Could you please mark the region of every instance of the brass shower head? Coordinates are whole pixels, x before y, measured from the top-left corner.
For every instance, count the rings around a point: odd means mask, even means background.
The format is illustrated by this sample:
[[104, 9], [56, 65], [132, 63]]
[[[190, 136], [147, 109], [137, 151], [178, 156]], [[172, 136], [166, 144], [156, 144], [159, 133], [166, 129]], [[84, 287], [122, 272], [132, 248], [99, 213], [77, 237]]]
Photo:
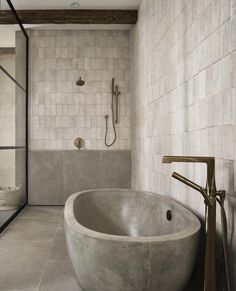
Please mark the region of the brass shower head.
[[77, 86], [84, 86], [85, 85], [85, 81], [81, 79], [83, 78], [80, 77], [78, 81], [76, 83]]

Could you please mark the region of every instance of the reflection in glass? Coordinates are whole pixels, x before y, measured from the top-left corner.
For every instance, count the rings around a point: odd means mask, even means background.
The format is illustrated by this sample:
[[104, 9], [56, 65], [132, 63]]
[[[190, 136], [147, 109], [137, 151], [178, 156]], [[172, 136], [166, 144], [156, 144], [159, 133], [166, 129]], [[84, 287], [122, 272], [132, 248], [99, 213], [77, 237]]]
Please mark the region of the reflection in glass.
[[16, 43], [15, 51], [15, 78], [18, 83], [25, 89], [26, 87], [26, 39], [22, 31], [16, 31], [15, 36], [15, 45]]
[[0, 227], [4, 223], [10, 218], [13, 213], [23, 205], [25, 204], [26, 200], [26, 194], [25, 196], [26, 189], [26, 185], [25, 180], [26, 182], [25, 161], [25, 150], [22, 149], [18, 150], [1, 150], [0, 153]]
[[[26, 137], [26, 114], [27, 86], [26, 82], [27, 70], [27, 43], [26, 32], [24, 35], [16, 20], [16, 24], [10, 25], [0, 25], [0, 115], [0, 232], [7, 224], [23, 207], [27, 202], [27, 176], [26, 178], [27, 169], [26, 156], [27, 158]], [[1, 1], [1, 9], [6, 10], [10, 8], [6, 0]]]
[[14, 79], [15, 77], [15, 31], [7, 27], [2, 25], [1, 27], [0, 25], [0, 36], [1, 34], [0, 41], [0, 66], [4, 68]]
[[[0, 70], [0, 146], [25, 146], [25, 112], [26, 108], [25, 101], [25, 92], [14, 82], [4, 73]], [[11, 63], [9, 57], [9, 65]]]
[[0, 10], [10, 10], [10, 8], [6, 0], [1, 0], [0, 3]]
[[[3, 24], [5, 25], [0, 25], [0, 66], [1, 66], [11, 74], [11, 76], [15, 78], [15, 50], [16, 42], [15, 31], [20, 29], [18, 25], [16, 19], [14, 25], [9, 25]], [[10, 9], [8, 4], [6, 0], [0, 0], [0, 11], [3, 10], [8, 10]], [[7, 63], [9, 58], [11, 59], [11, 64], [14, 59], [14, 70], [9, 70], [9, 67]]]
[[[19, 85], [26, 89], [26, 48], [27, 44], [26, 43], [26, 38], [24, 34], [21, 30], [16, 20], [15, 19], [15, 24], [7, 25], [0, 25], [0, 66], [10, 74], [12, 78], [14, 78]], [[0, 4], [1, 10], [10, 10], [6, 0], [2, 1], [0, 0]], [[9, 57], [11, 58], [11, 62], [14, 58], [14, 70], [8, 70], [8, 65], [6, 64]]]
[[[26, 88], [26, 39], [24, 35], [20, 30], [16, 30], [16, 25], [11, 25], [10, 29], [3, 28], [0, 25], [0, 67], [2, 67], [2, 71], [6, 71], [6, 72], [11, 78], [15, 80], [16, 83], [25, 90]], [[6, 37], [2, 39], [2, 34], [4, 37], [4, 33], [9, 35], [8, 42]], [[12, 37], [14, 37], [14, 41], [10, 40]], [[18, 27], [17, 25], [17, 29], [19, 29]]]
[[[0, 144], [1, 146], [8, 145], [15, 145], [15, 83], [5, 74], [1, 71], [0, 72]], [[9, 56], [8, 60], [8, 64], [7, 68], [12, 71], [14, 67], [14, 62]]]

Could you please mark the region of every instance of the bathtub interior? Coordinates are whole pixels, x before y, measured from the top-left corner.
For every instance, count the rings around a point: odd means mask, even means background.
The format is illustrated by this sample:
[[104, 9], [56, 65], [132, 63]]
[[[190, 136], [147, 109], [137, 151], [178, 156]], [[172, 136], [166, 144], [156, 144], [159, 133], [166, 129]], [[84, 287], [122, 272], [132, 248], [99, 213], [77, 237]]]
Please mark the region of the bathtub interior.
[[[172, 234], [182, 231], [194, 223], [194, 216], [188, 211], [177, 203], [173, 201], [151, 193], [119, 190], [111, 190], [103, 191], [96, 190], [94, 191], [85, 192], [77, 196], [74, 202], [74, 215], [78, 223], [87, 228], [94, 231], [112, 235], [138, 237], [158, 236]], [[172, 216], [171, 220], [167, 220], [167, 210], [171, 211]]]

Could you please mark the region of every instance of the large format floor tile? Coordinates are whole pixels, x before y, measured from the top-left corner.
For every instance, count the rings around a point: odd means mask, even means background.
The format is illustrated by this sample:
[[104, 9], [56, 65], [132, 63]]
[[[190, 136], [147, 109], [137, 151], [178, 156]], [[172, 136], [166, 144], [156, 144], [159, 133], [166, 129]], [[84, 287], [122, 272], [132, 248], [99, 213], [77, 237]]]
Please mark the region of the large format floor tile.
[[49, 253], [50, 247], [50, 241], [32, 241], [4, 240], [0, 239], [0, 290], [37, 290], [38, 285]]
[[58, 261], [50, 261], [50, 259], [47, 263], [44, 273], [42, 281], [40, 285], [39, 291], [66, 291], [64, 290], [73, 291], [83, 291], [79, 287], [70, 261], [62, 261], [64, 260]]
[[63, 207], [45, 207], [27, 206], [7, 229], [1, 237], [1, 240], [9, 240], [13, 241], [18, 240], [27, 240], [25, 241], [34, 240], [53, 240], [54, 234], [55, 236], [57, 226], [61, 218], [63, 211]]
[[52, 260], [69, 260], [69, 258], [66, 246], [65, 236], [64, 227], [58, 227], [56, 231], [55, 237], [50, 251], [49, 259]]
[[19, 216], [0, 237], [0, 291], [55, 291], [82, 291], [78, 285], [76, 279], [72, 266], [67, 253], [64, 230], [64, 224], [63, 207], [42, 207], [30, 206], [25, 208]]
[[53, 219], [43, 219], [37, 218], [31, 219], [17, 218], [10, 228], [9, 228], [5, 231], [3, 236], [0, 238], [3, 240], [9, 240], [13, 241], [24, 240], [28, 241], [31, 240], [49, 240], [53, 239], [53, 237], [56, 231], [56, 229], [58, 222]]
[[31, 218], [29, 219], [36, 218], [41, 218], [46, 219], [51, 218], [49, 219], [54, 219], [58, 220], [58, 219], [63, 211], [64, 207], [60, 206], [37, 206], [29, 206], [24, 209], [19, 216], [19, 217], [24, 218]]
[[2, 226], [13, 214], [17, 211], [15, 210], [1, 211], [0, 209], [0, 226]]

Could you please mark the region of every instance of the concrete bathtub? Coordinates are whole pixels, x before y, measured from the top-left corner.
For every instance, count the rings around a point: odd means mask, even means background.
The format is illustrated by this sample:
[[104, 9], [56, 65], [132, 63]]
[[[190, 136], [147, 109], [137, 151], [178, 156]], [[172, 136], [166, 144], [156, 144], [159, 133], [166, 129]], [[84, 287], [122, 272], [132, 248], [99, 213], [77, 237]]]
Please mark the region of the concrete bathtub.
[[115, 189], [107, 189], [105, 190], [93, 190], [76, 193], [67, 199], [65, 210], [65, 227], [67, 247], [78, 281], [82, 289], [86, 291], [182, 291], [191, 276], [196, 257], [200, 228], [200, 222], [192, 213], [174, 201], [154, 193]]

